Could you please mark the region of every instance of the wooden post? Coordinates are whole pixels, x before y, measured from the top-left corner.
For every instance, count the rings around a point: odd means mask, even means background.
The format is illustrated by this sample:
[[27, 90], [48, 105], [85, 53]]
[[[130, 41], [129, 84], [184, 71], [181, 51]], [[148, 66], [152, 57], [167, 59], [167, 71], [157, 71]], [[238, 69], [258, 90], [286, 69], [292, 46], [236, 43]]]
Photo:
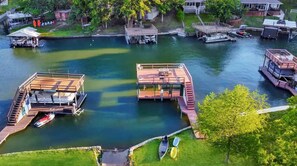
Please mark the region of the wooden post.
[[155, 92], [156, 94], [156, 85], [154, 83], [154, 102], [156, 98], [155, 96], [156, 96]]
[[265, 55], [263, 65], [263, 67], [265, 67], [266, 55], [265, 53]]

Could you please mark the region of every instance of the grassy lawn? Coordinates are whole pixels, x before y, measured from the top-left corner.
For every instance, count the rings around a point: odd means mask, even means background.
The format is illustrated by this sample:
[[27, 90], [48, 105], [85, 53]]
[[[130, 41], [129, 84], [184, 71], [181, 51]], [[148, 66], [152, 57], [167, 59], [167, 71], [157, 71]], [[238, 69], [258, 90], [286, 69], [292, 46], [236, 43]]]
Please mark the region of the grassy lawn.
[[191, 32], [189, 33], [194, 32], [195, 32], [195, 30], [192, 26], [192, 23], [198, 23], [199, 21], [199, 20], [195, 14], [185, 14], [184, 21], [185, 27], [185, 31], [187, 32]]
[[161, 14], [158, 15], [158, 16], [152, 23], [158, 28], [159, 32], [167, 32], [174, 29], [180, 28], [182, 27], [182, 23], [177, 20], [176, 18], [176, 14], [173, 12], [171, 12], [163, 16], [163, 23], [161, 19]]
[[[181, 139], [179, 146], [179, 153], [176, 161], [170, 158], [169, 151], [165, 156], [162, 161], [159, 161], [158, 156], [158, 147], [160, 142], [159, 140], [153, 141], [138, 149], [134, 151], [134, 156], [133, 154], [132, 159], [135, 165], [147, 166], [152, 165], [169, 166], [176, 165], [199, 166], [203, 166], [208, 165], [215, 166], [226, 165], [224, 162], [225, 156], [225, 152], [220, 151], [220, 150], [213, 147], [208, 143], [206, 141], [200, 140], [195, 139], [193, 135], [191, 130], [188, 130], [178, 135]], [[240, 156], [231, 155], [230, 161], [232, 162], [228, 165], [244, 166], [255, 165], [252, 159], [245, 158]], [[170, 138], [170, 145], [172, 145], [172, 138]]]
[[24, 153], [8, 155], [0, 155], [0, 165], [4, 166], [31, 166], [35, 165], [42, 166], [58, 166], [63, 165], [80, 166], [84, 165], [93, 166], [91, 165], [96, 166], [97, 164], [95, 156], [93, 150], [60, 150], [58, 151], [51, 150], [47, 151], [36, 151], [28, 153], [24, 152]]
[[215, 17], [210, 14], [206, 13], [203, 13], [199, 14], [199, 15], [203, 22], [214, 22], [217, 20], [214, 18]]
[[265, 18], [269, 19], [274, 19], [278, 20], [280, 18], [272, 16], [267, 16], [264, 18], [265, 17], [259, 16], [244, 16], [243, 19], [243, 23], [248, 26], [252, 27], [256, 27], [260, 28], [264, 26], [262, 25]]

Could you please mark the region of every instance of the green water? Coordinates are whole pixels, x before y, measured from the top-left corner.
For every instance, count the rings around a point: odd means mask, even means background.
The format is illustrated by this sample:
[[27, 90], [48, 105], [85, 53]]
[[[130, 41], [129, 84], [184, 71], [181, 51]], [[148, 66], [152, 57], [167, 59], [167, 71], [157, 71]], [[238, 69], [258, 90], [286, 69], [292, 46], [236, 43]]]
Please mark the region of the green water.
[[136, 78], [135, 63], [171, 62], [185, 63], [192, 75], [194, 81], [196, 98], [197, 102], [202, 100], [209, 92], [221, 92], [226, 88], [231, 88], [237, 84], [243, 84], [254, 90], [267, 94], [269, 103], [273, 106], [285, 104], [285, 100], [291, 95], [286, 91], [276, 88], [258, 72], [258, 68], [263, 62], [264, 53], [266, 48], [285, 48], [297, 55], [297, 42], [289, 43], [285, 40], [271, 41], [263, 41], [257, 38], [251, 39], [244, 39], [234, 43], [222, 43], [206, 45], [194, 38], [182, 38], [169, 36], [165, 37], [160, 37], [158, 45], [126, 45], [124, 38], [94, 38], [51, 40], [47, 40], [43, 48], [36, 49], [8, 48], [9, 42], [8, 38], [0, 36], [0, 124], [1, 128], [5, 125], [7, 112], [16, 89], [24, 80], [35, 72], [42, 72], [46, 71], [80, 73], [86, 74], [85, 88], [88, 96], [83, 106], [85, 111], [80, 117], [64, 116], [59, 116], [51, 123], [41, 128], [35, 128], [30, 126], [25, 130], [9, 137], [5, 143], [0, 146], [0, 153], [17, 151], [63, 147], [78, 146], [100, 145], [104, 148], [126, 148], [151, 137], [167, 134], [189, 125], [186, 120], [180, 118], [180, 114], [176, 108], [176, 103], [171, 102], [137, 101], [136, 96]]

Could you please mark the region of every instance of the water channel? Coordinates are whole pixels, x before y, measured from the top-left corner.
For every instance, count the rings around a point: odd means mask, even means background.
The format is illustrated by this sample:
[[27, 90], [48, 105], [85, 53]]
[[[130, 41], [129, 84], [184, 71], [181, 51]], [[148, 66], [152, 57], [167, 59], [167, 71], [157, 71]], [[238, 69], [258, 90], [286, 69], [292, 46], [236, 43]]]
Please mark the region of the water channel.
[[254, 90], [267, 94], [269, 104], [273, 106], [285, 104], [286, 99], [292, 95], [286, 91], [276, 88], [258, 72], [258, 67], [263, 63], [265, 48], [285, 48], [297, 55], [297, 42], [287, 42], [286, 38], [275, 41], [261, 40], [257, 37], [250, 39], [242, 39], [232, 43], [203, 44], [195, 38], [181, 38], [174, 36], [159, 37], [159, 43], [155, 45], [127, 45], [123, 37], [105, 38], [93, 38], [46, 40], [44, 47], [36, 49], [22, 48], [13, 49], [9, 48], [9, 38], [0, 35], [0, 130], [5, 126], [7, 113], [16, 89], [24, 80], [35, 72], [65, 72], [86, 74], [85, 88], [88, 96], [83, 106], [85, 112], [78, 117], [68, 116], [59, 116], [51, 123], [41, 128], [30, 126], [25, 130], [9, 137], [5, 143], [0, 146], [0, 153], [29, 150], [76, 146], [100, 145], [104, 148], [126, 148], [151, 137], [167, 134], [189, 125], [186, 120], [180, 118], [180, 114], [176, 108], [176, 103], [168, 101], [137, 101], [136, 94], [136, 78], [135, 63], [156, 63], [160, 62], [185, 63], [192, 75], [194, 81], [196, 98], [197, 102], [202, 101], [205, 96], [211, 92], [220, 92], [227, 88], [231, 88], [238, 84], [242, 84]]

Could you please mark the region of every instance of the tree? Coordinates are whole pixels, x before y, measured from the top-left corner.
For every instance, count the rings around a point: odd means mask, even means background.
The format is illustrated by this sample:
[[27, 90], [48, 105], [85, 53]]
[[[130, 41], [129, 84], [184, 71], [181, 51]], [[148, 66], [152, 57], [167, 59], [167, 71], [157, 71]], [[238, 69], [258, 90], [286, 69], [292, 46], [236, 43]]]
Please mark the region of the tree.
[[287, 111], [283, 113], [281, 112], [277, 113], [271, 117], [270, 121], [267, 126], [261, 134], [260, 140], [261, 146], [258, 152], [258, 160], [259, 164], [264, 165], [296, 165], [297, 157], [297, 101], [297, 97], [295, 96], [288, 99], [288, 104], [289, 102], [290, 107]]
[[229, 157], [233, 140], [238, 138], [241, 135], [253, 132], [260, 130], [265, 122], [265, 115], [259, 115], [256, 111], [264, 108], [268, 106], [266, 102], [266, 95], [260, 95], [257, 91], [251, 92], [245, 86], [241, 85], [236, 85], [232, 91], [227, 89], [223, 92], [219, 94], [212, 93], [206, 96], [202, 103], [197, 103], [201, 113], [199, 114], [198, 127], [200, 131], [208, 136], [210, 141], [214, 143], [219, 142], [223, 144], [227, 151], [226, 156], [226, 162], [229, 162]]
[[135, 19], [137, 19], [138, 14], [140, 18], [141, 17], [144, 17], [145, 13], [151, 11], [150, 7], [150, 1], [148, 0], [124, 0], [123, 3], [123, 4], [120, 10], [121, 12], [127, 19], [128, 26], [131, 26], [132, 21]]
[[163, 22], [163, 15], [172, 10], [172, 9], [176, 9], [181, 6], [185, 3], [185, 0], [169, 0], [171, 1], [165, 0], [154, 0], [154, 6], [155, 4], [157, 8], [161, 14], [161, 22]]
[[50, 0], [20, 0], [18, 3], [25, 13], [29, 13], [32, 14], [33, 17], [36, 17], [42, 15], [46, 12], [52, 12], [54, 9], [54, 1]]
[[206, 0], [205, 4], [206, 8], [207, 12], [208, 11], [222, 22], [225, 22], [232, 17], [233, 14], [237, 14], [238, 15], [242, 9], [243, 9], [241, 5], [240, 0]]

